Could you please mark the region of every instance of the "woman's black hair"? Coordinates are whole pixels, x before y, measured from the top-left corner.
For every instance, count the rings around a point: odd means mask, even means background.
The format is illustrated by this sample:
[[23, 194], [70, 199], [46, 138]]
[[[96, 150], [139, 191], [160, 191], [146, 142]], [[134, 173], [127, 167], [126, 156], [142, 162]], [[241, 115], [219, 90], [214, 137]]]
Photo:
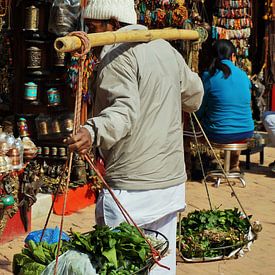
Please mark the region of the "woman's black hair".
[[213, 48], [213, 57], [214, 57], [211, 64], [210, 63], [209, 70], [210, 76], [213, 76], [216, 72], [217, 70], [221, 70], [223, 73], [225, 78], [229, 77], [231, 73], [231, 69], [225, 64], [221, 62], [221, 61], [225, 59], [230, 60], [232, 56], [233, 53], [236, 54], [236, 49], [232, 42], [228, 40], [224, 39], [221, 39], [216, 41], [213, 45], [212, 50]]

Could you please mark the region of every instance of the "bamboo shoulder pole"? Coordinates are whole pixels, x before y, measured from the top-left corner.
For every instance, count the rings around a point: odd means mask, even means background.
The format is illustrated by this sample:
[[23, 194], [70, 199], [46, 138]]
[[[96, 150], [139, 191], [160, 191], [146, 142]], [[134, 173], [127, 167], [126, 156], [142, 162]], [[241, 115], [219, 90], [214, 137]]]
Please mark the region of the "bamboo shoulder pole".
[[[113, 44], [117, 43], [134, 42], [147, 42], [158, 39], [173, 40], [199, 40], [199, 33], [194, 30], [168, 29], [159, 29], [157, 30], [136, 30], [121, 32], [121, 31], [97, 33], [87, 34], [90, 41], [90, 46], [93, 47]], [[81, 46], [81, 40], [76, 36], [65, 36], [56, 39], [54, 43], [54, 48], [59, 52], [70, 52], [78, 50]]]

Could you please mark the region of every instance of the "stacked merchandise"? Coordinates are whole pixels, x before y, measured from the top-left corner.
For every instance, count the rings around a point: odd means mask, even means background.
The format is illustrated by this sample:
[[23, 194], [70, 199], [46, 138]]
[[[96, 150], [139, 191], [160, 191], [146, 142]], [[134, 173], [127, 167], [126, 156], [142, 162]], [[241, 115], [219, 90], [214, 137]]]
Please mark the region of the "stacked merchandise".
[[248, 58], [249, 56], [249, 37], [250, 39], [252, 25], [251, 10], [252, 9], [250, 0], [217, 0], [213, 16], [212, 35], [212, 39], [227, 39], [231, 40], [237, 49], [237, 59], [238, 65], [243, 69], [249, 74], [251, 74], [251, 64]]

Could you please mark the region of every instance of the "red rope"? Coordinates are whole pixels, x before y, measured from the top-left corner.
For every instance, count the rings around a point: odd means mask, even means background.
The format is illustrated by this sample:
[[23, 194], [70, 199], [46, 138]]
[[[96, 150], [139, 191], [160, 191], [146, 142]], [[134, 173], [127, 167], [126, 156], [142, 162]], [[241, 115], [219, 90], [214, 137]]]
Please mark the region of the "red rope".
[[104, 186], [110, 193], [112, 197], [116, 203], [124, 217], [126, 221], [130, 224], [129, 219], [132, 223], [137, 229], [141, 235], [145, 240], [149, 246], [150, 248], [153, 259], [156, 264], [163, 268], [170, 270], [170, 268], [166, 266], [161, 264], [159, 261], [160, 258], [161, 260], [161, 256], [159, 252], [153, 247], [151, 243], [146, 237], [144, 233], [138, 226], [131, 217], [127, 211], [121, 204], [110, 187], [104, 179], [100, 172], [99, 171], [93, 163], [93, 162], [90, 156], [89, 155], [85, 155], [85, 158], [88, 163], [90, 166], [96, 173], [102, 182]]
[[84, 63], [86, 58], [86, 54], [90, 51], [90, 42], [88, 37], [86, 33], [84, 32], [79, 31], [75, 31], [68, 34], [70, 36], [77, 36], [81, 41], [81, 46], [80, 50], [73, 53], [73, 55], [79, 58], [79, 65], [78, 80], [76, 98], [74, 116], [74, 127], [73, 134], [76, 134], [80, 127], [81, 119], [82, 96], [83, 84], [83, 79]]
[[[90, 45], [88, 37], [86, 33], [82, 32], [73, 32], [68, 35], [73, 36], [71, 35], [78, 36], [81, 41], [81, 47], [79, 52], [74, 52], [73, 55], [79, 58], [79, 70], [77, 90], [75, 103], [74, 118], [74, 122], [73, 133], [75, 136], [80, 127], [81, 104], [82, 98], [82, 93], [83, 85], [82, 87], [83, 77], [83, 73], [84, 63], [86, 56], [90, 49]], [[58, 274], [57, 273], [58, 262], [62, 235], [64, 220], [64, 216], [67, 202], [67, 198], [71, 172], [73, 155], [72, 151], [69, 155], [68, 172], [68, 176], [66, 181], [66, 185], [63, 204], [61, 220], [60, 224], [60, 228], [57, 251], [55, 267], [54, 268], [54, 275]], [[65, 166], [65, 171], [67, 168]]]

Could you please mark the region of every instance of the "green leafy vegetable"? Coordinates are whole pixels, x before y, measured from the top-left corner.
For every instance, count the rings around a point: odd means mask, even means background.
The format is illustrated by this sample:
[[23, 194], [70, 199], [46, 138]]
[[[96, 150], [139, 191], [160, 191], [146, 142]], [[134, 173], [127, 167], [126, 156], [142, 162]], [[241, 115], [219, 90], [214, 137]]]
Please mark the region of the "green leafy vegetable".
[[249, 231], [250, 225], [248, 219], [243, 217], [242, 213], [236, 208], [232, 209], [220, 210], [209, 210], [195, 211], [188, 214], [187, 217], [183, 218], [181, 222], [181, 228], [182, 234], [179, 239], [181, 242], [181, 252], [183, 256], [190, 259], [193, 258], [197, 258], [221, 256], [228, 256], [230, 252], [235, 249], [243, 246], [246, 241], [246, 237]]
[[66, 249], [75, 249], [88, 254], [90, 257], [92, 264], [100, 275], [108, 275], [115, 274], [119, 275], [128, 274], [132, 274], [145, 266], [150, 255], [150, 249], [148, 244], [135, 227], [126, 223], [121, 223], [117, 228], [112, 229], [107, 226], [100, 227], [96, 225], [93, 231], [86, 234], [80, 234], [73, 231], [71, 237], [72, 241], [67, 245]]
[[37, 244], [31, 240], [27, 243], [27, 247], [22, 249], [22, 253], [15, 254], [13, 258], [13, 273], [21, 275], [36, 274], [41, 274], [48, 264], [52, 262], [55, 258], [57, 253], [57, 244], [48, 244], [44, 242]]

